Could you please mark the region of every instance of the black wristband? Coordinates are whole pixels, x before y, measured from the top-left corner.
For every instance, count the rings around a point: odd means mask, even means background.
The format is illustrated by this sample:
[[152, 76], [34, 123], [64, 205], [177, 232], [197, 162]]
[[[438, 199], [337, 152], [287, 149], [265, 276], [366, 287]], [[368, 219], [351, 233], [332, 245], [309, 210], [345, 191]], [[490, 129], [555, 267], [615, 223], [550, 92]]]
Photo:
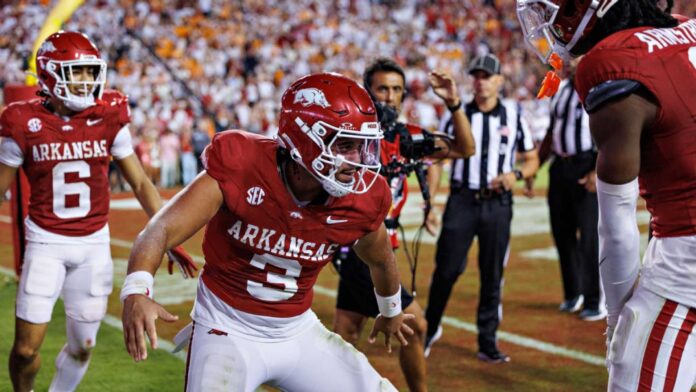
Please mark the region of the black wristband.
[[462, 101], [460, 98], [459, 103], [453, 106], [447, 106], [447, 109], [452, 113], [453, 113], [458, 110], [462, 107]]
[[523, 173], [519, 169], [515, 169], [513, 172], [517, 181], [522, 180], [524, 177]]

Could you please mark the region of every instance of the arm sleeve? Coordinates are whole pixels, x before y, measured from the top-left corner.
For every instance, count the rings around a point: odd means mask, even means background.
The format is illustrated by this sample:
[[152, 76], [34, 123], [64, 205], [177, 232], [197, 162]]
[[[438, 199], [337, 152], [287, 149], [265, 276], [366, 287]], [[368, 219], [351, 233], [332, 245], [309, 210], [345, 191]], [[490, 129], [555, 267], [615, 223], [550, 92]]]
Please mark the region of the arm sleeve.
[[619, 315], [624, 305], [632, 295], [634, 285], [637, 279], [640, 263], [639, 256], [639, 234], [636, 217], [636, 207], [638, 192], [638, 183], [637, 179], [625, 184], [614, 185], [606, 183], [597, 178], [597, 194], [599, 205], [599, 222], [598, 226], [599, 242], [599, 263], [600, 275], [606, 299], [608, 314], [608, 325], [612, 327], [616, 326]]
[[110, 151], [112, 156], [117, 159], [122, 159], [134, 153], [130, 131], [128, 126], [124, 125], [117, 134], [111, 147]]
[[22, 150], [19, 146], [12, 138], [8, 137], [0, 137], [0, 162], [8, 166], [13, 167], [20, 167], [23, 163], [24, 158]]

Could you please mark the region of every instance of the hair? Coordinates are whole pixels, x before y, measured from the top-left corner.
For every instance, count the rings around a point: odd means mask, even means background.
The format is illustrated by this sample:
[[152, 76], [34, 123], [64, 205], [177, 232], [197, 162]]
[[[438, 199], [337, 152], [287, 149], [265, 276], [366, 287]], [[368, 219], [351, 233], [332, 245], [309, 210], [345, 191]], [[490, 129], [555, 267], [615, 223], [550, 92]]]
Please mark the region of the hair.
[[[678, 25], [678, 21], [670, 14], [675, 0], [620, 0], [611, 8], [603, 18], [597, 18], [595, 26], [579, 46], [588, 50], [606, 37], [619, 31], [639, 27], [648, 26], [660, 28], [670, 27], [674, 27]], [[663, 1], [667, 4], [663, 9], [659, 4]]]
[[375, 73], [380, 72], [391, 72], [398, 73], [401, 77], [405, 86], [406, 82], [405, 74], [402, 68], [393, 60], [389, 58], [383, 57], [379, 57], [372, 62], [365, 70], [363, 74], [363, 84], [366, 89], [372, 94], [371, 90], [371, 86], [373, 79]]

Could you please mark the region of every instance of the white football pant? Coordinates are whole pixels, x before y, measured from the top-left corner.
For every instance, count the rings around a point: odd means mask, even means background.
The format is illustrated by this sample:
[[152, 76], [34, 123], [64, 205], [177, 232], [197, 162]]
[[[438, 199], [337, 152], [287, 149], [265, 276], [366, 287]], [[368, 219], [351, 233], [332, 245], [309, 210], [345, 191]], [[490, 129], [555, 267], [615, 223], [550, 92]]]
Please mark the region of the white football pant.
[[397, 391], [387, 379], [381, 377], [369, 363], [366, 357], [336, 334], [331, 332], [317, 319], [311, 326], [295, 337], [285, 340], [254, 340], [212, 329], [196, 323], [190, 343], [186, 374], [186, 392], [254, 392], [262, 383], [290, 392], [360, 392]]
[[47, 244], [28, 242], [23, 263], [23, 267], [16, 299], [16, 317], [34, 324], [44, 324], [50, 321], [54, 305], [60, 295], [64, 301], [66, 315], [74, 320], [87, 322], [100, 321], [105, 316], [108, 296], [112, 292], [113, 269], [109, 244]]
[[659, 296], [648, 290], [639, 284], [634, 293], [622, 310], [610, 347], [609, 356], [609, 379], [608, 390], [612, 392], [660, 391], [671, 392], [688, 392], [696, 382], [696, 330], [693, 326], [696, 322], [696, 309], [690, 308]]

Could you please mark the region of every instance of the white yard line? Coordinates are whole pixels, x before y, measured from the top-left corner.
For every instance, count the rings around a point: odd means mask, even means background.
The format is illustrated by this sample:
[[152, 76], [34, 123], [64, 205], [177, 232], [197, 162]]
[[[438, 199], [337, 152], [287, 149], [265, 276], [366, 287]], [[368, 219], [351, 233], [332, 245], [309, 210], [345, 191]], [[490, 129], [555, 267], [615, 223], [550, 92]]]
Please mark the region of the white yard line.
[[[600, 366], [605, 366], [605, 359], [602, 357], [567, 348], [520, 335], [503, 331], [498, 331], [497, 334], [499, 340], [508, 342], [520, 346], [555, 355], [569, 358], [590, 364]], [[443, 325], [463, 330], [474, 334], [478, 334], [476, 325], [459, 319], [454, 317], [444, 316], [442, 322]], [[336, 297], [336, 291], [317, 285], [314, 286], [315, 292], [322, 295], [334, 298]]]

